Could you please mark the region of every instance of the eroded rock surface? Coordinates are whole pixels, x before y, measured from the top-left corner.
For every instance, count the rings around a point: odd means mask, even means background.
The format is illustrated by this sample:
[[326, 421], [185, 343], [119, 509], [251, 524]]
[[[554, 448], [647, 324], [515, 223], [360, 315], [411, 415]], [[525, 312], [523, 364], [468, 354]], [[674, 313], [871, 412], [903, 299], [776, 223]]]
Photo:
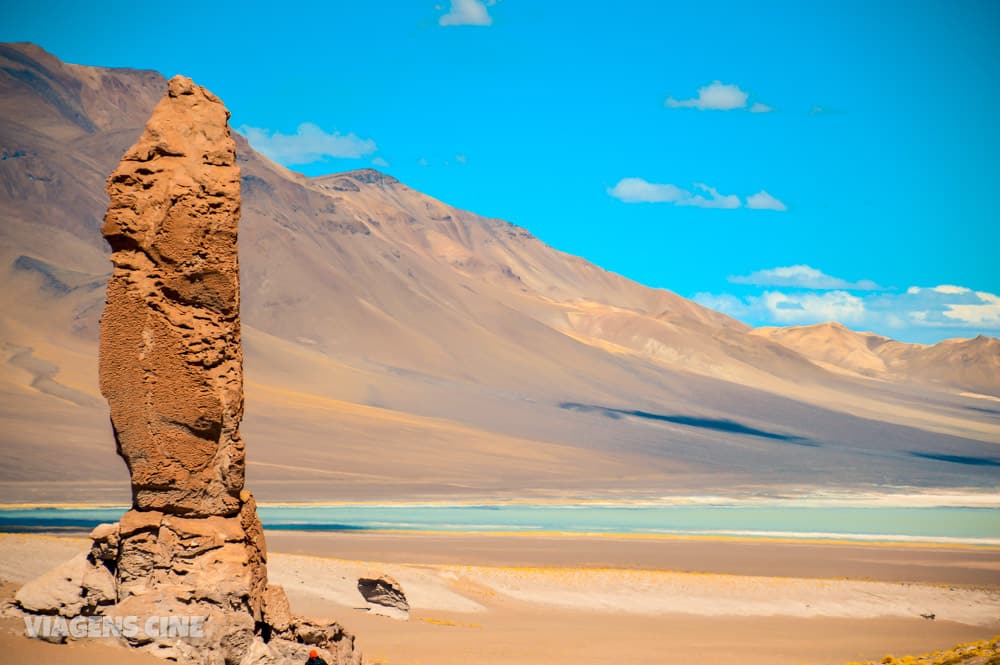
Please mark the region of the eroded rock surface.
[[371, 612], [405, 620], [409, 618], [409, 605], [401, 585], [393, 577], [386, 575], [382, 575], [375, 577], [361, 577], [358, 581], [358, 590], [366, 601]]
[[[110, 202], [102, 232], [111, 246], [114, 269], [101, 322], [100, 388], [108, 400], [117, 448], [130, 470], [134, 506], [115, 524], [100, 525], [92, 532], [90, 550], [23, 587], [14, 598], [22, 612], [64, 618], [99, 617], [125, 625], [134, 618], [140, 630], [114, 635], [115, 640], [179, 662], [237, 665], [263, 665], [298, 660], [313, 647], [332, 665], [357, 665], [362, 661], [352, 636], [336, 623], [314, 621], [293, 615], [282, 587], [267, 585], [267, 548], [253, 497], [244, 487], [245, 455], [239, 427], [243, 412], [242, 347], [240, 333], [237, 234], [240, 205], [240, 175], [228, 126], [229, 113], [219, 99], [187, 78], [175, 76], [138, 142], [128, 150], [107, 184]], [[146, 629], [150, 626], [184, 626], [173, 633]]]
[[239, 493], [244, 483], [244, 447], [238, 430], [243, 410], [242, 350], [240, 337], [237, 232], [240, 207], [240, 176], [227, 123], [229, 113], [217, 97], [184, 77], [171, 80], [168, 93], [155, 109], [140, 140], [127, 152], [106, 186], [111, 200], [102, 231], [111, 248], [114, 267], [101, 324], [100, 363], [101, 389], [109, 404], [119, 451], [130, 468], [135, 508], [191, 515], [231, 515], [240, 511]]

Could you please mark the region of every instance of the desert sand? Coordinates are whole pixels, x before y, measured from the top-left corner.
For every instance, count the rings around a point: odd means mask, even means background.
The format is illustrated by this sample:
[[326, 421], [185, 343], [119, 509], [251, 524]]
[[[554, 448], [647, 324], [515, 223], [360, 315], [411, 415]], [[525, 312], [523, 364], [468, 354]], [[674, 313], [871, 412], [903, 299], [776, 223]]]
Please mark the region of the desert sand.
[[[504, 664], [690, 663], [829, 664], [938, 649], [1000, 633], [1000, 553], [991, 548], [668, 539], [399, 534], [344, 534], [269, 532], [269, 579], [285, 587], [296, 612], [337, 620], [356, 633], [369, 662], [395, 665]], [[19, 584], [79, 551], [88, 542], [81, 538], [43, 535], [5, 534], [0, 535], [0, 579], [8, 580], [7, 595]], [[67, 662], [61, 655], [79, 663], [144, 663], [148, 658], [94, 644], [54, 647], [10, 634], [20, 626], [8, 621], [0, 646], [18, 662]], [[408, 622], [367, 613], [356, 589], [356, 578], [367, 573], [388, 573], [401, 582], [412, 607]], [[933, 622], [918, 616], [934, 612]]]

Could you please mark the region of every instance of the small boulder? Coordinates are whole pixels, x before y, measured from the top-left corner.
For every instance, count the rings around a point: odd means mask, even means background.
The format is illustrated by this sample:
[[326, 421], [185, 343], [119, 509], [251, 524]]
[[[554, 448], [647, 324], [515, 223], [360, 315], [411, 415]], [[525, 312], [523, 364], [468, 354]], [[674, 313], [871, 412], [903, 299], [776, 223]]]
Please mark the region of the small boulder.
[[85, 569], [82, 577], [81, 584], [87, 604], [94, 606], [110, 604], [117, 602], [117, 591], [115, 579], [109, 569], [102, 563], [91, 564], [89, 560], [88, 565]]
[[126, 512], [119, 521], [119, 536], [123, 538], [142, 531], [148, 531], [153, 532], [158, 531], [163, 519], [164, 514], [158, 511], [146, 510], [141, 511], [133, 509]]
[[408, 619], [409, 605], [401, 586], [398, 581], [387, 575], [381, 575], [377, 577], [363, 577], [358, 579], [358, 590], [368, 604], [369, 611], [378, 614], [402, 620]]
[[120, 540], [118, 523], [109, 524], [105, 523], [95, 527], [90, 536], [92, 540], [91, 553], [91, 557], [96, 561], [115, 561], [118, 555], [118, 549]]
[[29, 612], [41, 614], [56, 614], [69, 618], [78, 616], [89, 602], [83, 591], [83, 581], [85, 576], [92, 567], [85, 553], [81, 553], [70, 560], [56, 567], [39, 577], [23, 585], [15, 594], [15, 600], [19, 607]]
[[286, 633], [292, 627], [292, 616], [289, 602], [283, 587], [275, 584], [269, 584], [264, 594], [264, 615], [266, 623], [277, 633]]
[[308, 618], [296, 616], [292, 620], [295, 641], [304, 644], [325, 647], [340, 640], [345, 635], [342, 628], [337, 622], [323, 622]]

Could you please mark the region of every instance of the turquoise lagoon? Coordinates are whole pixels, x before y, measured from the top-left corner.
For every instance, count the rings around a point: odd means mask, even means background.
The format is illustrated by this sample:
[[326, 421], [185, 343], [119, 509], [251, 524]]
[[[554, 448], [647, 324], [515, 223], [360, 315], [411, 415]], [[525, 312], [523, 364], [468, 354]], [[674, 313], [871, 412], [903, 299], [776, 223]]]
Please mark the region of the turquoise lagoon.
[[[339, 532], [383, 530], [421, 532], [487, 533], [492, 532], [598, 534], [628, 534], [823, 539], [878, 541], [958, 543], [977, 545], [1000, 545], [1000, 507], [883, 506], [803, 505], [775, 501], [762, 504], [595, 503], [563, 504], [530, 503], [462, 504], [388, 504], [264, 505], [258, 510], [265, 529]], [[90, 529], [98, 523], [116, 521], [127, 508], [123, 507], [21, 508], [9, 507], [0, 509], [0, 531], [58, 531]]]

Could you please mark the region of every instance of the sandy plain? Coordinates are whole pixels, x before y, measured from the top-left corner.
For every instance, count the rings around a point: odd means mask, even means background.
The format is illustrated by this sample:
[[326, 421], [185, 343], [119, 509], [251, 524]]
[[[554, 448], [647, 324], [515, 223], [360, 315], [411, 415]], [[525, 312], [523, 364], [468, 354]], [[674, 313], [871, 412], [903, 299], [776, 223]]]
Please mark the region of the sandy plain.
[[[270, 532], [270, 580], [286, 587], [295, 612], [338, 620], [356, 634], [369, 662], [390, 665], [671, 663], [828, 664], [934, 650], [1000, 633], [1000, 549], [972, 547], [704, 539], [463, 534]], [[0, 578], [7, 597], [19, 584], [78, 552], [87, 544], [83, 538], [33, 534], [0, 534]], [[0, 637], [5, 663], [158, 663], [146, 655], [92, 643], [58, 647], [26, 639], [19, 621], [6, 619]], [[387, 572], [402, 583], [412, 607], [408, 622], [367, 613], [355, 586], [358, 575]], [[934, 621], [919, 617], [934, 612]]]

